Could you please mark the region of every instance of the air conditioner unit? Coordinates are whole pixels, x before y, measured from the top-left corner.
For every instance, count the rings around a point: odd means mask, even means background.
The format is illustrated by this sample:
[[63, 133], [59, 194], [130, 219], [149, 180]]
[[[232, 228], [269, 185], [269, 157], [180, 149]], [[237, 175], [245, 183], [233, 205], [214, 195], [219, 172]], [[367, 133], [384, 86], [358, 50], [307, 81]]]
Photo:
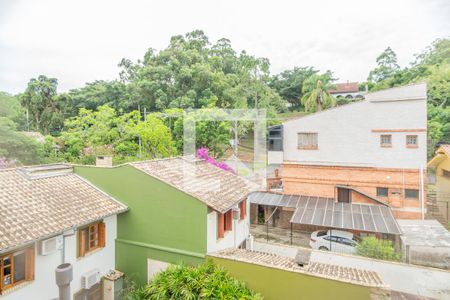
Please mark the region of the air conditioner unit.
[[57, 236], [42, 241], [40, 242], [39, 253], [41, 255], [45, 256], [50, 254], [56, 251], [61, 248], [62, 244], [62, 236]]
[[100, 282], [100, 271], [97, 269], [95, 269], [91, 271], [86, 273], [81, 276], [81, 288], [85, 289], [89, 289], [96, 284]]
[[239, 220], [240, 218], [240, 208], [238, 207], [234, 207], [232, 211], [233, 215], [233, 219], [235, 220]]

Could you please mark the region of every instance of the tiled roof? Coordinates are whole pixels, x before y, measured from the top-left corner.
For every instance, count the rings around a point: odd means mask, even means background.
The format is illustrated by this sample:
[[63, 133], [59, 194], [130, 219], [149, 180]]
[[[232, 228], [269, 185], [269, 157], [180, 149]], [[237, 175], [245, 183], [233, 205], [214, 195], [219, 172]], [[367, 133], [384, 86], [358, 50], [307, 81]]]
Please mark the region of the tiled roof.
[[20, 168], [0, 170], [0, 252], [26, 244], [30, 242], [61, 233], [68, 229], [77, 227], [127, 210], [126, 206], [116, 201], [71, 172], [71, 166], [58, 165], [47, 168], [43, 166], [28, 168]]
[[131, 165], [144, 172], [198, 199], [219, 212], [225, 212], [237, 203], [245, 198], [251, 192], [259, 189], [258, 185], [244, 178], [223, 170], [204, 161], [199, 159], [191, 159], [184, 157], [176, 157], [174, 158], [155, 160], [133, 163]]
[[450, 144], [442, 144], [440, 147], [445, 151], [448, 156], [450, 156]]
[[358, 92], [359, 90], [359, 86], [358, 82], [349, 82], [345, 83], [341, 83], [333, 84], [337, 87], [336, 88], [328, 91], [332, 94], [339, 93], [349, 93]]
[[366, 270], [314, 262], [304, 267], [299, 266], [294, 259], [270, 253], [261, 252], [242, 249], [228, 249], [216, 253], [208, 254], [209, 256], [223, 258], [260, 265], [279, 269], [287, 271], [309, 274], [328, 279], [335, 280], [372, 287], [386, 287], [386, 285], [381, 278], [376, 272]]

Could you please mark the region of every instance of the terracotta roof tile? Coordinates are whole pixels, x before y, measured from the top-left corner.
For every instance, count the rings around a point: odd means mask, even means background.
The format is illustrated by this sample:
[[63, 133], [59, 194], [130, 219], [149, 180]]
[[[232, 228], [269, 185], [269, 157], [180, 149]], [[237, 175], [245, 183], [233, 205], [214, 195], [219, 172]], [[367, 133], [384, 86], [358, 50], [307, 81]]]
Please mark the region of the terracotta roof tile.
[[218, 252], [209, 254], [209, 256], [223, 258], [271, 267], [287, 271], [289, 271], [310, 274], [314, 276], [356, 284], [373, 287], [386, 287], [386, 285], [381, 278], [376, 272], [360, 269], [316, 262], [312, 262], [304, 267], [298, 265], [293, 258], [286, 257], [274, 254], [243, 249], [229, 249]]
[[244, 178], [223, 170], [204, 161], [199, 159], [191, 159], [184, 157], [177, 157], [167, 159], [155, 160], [133, 163], [131, 165], [144, 172], [198, 199], [219, 212], [224, 212], [230, 209], [234, 205], [245, 198], [250, 192], [260, 190], [258, 185]]
[[450, 144], [442, 144], [440, 147], [446, 152], [449, 157], [450, 155]]
[[0, 171], [0, 252], [43, 238], [61, 233], [68, 229], [89, 223], [127, 210], [126, 206], [116, 201], [91, 185], [78, 176], [72, 173], [70, 167], [56, 169], [54, 174], [43, 166], [33, 168], [9, 169]]
[[328, 91], [332, 94], [339, 93], [349, 93], [358, 92], [359, 90], [359, 86], [358, 82], [349, 82], [345, 83], [341, 83], [333, 84], [337, 87], [336, 88]]

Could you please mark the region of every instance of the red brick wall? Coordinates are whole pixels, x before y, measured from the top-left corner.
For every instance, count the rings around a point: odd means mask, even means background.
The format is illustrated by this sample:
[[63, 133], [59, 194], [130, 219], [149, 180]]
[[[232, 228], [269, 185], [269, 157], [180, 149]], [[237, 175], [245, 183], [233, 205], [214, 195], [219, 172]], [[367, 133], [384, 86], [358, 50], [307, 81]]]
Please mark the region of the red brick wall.
[[[336, 185], [348, 185], [371, 196], [388, 203], [394, 208], [415, 208], [416, 210], [421, 207], [420, 197], [416, 200], [404, 199], [404, 189], [416, 189], [420, 191], [420, 170], [412, 169], [373, 168], [367, 167], [322, 166], [314, 165], [287, 164], [283, 164], [283, 179], [284, 193], [314, 196], [331, 197], [336, 198]], [[352, 202], [363, 203], [374, 203], [370, 199], [352, 191]], [[376, 192], [376, 187], [385, 187], [389, 189], [388, 197], [377, 197]], [[421, 213], [413, 212], [398, 212], [398, 215], [406, 218], [416, 218]], [[398, 193], [393, 195], [392, 191]]]

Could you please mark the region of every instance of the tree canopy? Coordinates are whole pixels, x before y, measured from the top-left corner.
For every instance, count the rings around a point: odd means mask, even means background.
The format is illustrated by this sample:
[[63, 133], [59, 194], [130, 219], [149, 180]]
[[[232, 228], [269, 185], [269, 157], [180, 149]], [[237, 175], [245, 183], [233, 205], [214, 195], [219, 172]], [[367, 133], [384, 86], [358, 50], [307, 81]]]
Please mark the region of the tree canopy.
[[300, 101], [304, 106], [307, 112], [313, 112], [320, 111], [324, 109], [332, 107], [336, 105], [336, 99], [328, 91], [336, 87], [332, 83], [333, 79], [330, 71], [320, 75], [313, 75], [304, 81], [302, 91], [303, 95]]

